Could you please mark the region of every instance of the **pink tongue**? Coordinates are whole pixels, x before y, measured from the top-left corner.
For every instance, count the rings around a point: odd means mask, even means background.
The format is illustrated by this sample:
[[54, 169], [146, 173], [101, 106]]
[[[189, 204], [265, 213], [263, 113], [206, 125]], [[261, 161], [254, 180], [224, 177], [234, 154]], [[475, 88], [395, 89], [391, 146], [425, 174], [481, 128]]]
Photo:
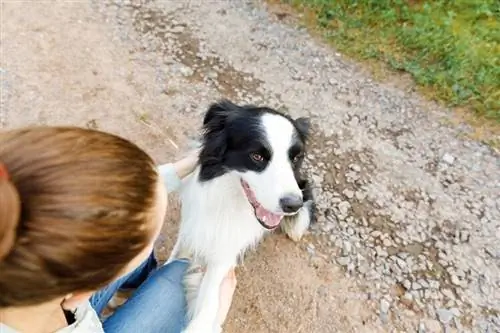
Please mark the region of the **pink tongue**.
[[283, 216], [281, 215], [275, 214], [267, 210], [257, 201], [253, 192], [250, 188], [248, 184], [242, 180], [242, 184], [245, 192], [249, 200], [254, 207], [257, 218], [269, 227], [274, 228], [278, 226]]
[[256, 214], [259, 219], [265, 224], [270, 227], [277, 227], [281, 221], [282, 217], [282, 215], [280, 215], [274, 214], [268, 211], [261, 206], [259, 205], [256, 209]]

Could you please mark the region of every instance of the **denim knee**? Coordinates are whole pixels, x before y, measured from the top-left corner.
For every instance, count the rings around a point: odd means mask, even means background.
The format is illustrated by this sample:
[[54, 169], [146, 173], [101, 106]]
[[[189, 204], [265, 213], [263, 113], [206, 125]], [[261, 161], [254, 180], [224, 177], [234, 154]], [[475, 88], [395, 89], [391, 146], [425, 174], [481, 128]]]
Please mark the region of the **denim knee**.
[[148, 333], [179, 333], [185, 327], [186, 319], [186, 303], [184, 290], [182, 281], [186, 270], [188, 266], [188, 262], [183, 260], [179, 260], [159, 268], [139, 287], [129, 300], [104, 322], [104, 326], [105, 332], [110, 333], [118, 332], [123, 333], [141, 332]]

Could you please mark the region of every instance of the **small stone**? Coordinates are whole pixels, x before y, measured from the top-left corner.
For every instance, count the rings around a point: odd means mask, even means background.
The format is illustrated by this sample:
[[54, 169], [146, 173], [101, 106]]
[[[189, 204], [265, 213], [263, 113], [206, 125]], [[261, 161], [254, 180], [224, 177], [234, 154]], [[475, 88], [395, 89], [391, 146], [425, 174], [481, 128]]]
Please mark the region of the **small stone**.
[[365, 199], [366, 195], [365, 193], [359, 190], [357, 192], [356, 190], [355, 196], [358, 201], [361, 201]]
[[407, 267], [407, 266], [406, 262], [402, 259], [401, 259], [398, 257], [396, 257], [396, 261], [401, 270], [405, 271]]
[[350, 242], [346, 241], [344, 241], [343, 244], [342, 249], [344, 254], [346, 255], [350, 253], [351, 252], [352, 246]]
[[493, 258], [498, 259], [500, 259], [500, 250], [497, 250], [491, 247], [485, 247], [485, 252], [490, 256]]
[[402, 296], [402, 299], [408, 302], [411, 302], [413, 299], [413, 295], [411, 293], [407, 292]]
[[426, 333], [426, 327], [424, 323], [422, 322], [420, 322], [418, 326], [418, 333]]
[[418, 290], [422, 289], [422, 286], [417, 282], [413, 282], [412, 287], [413, 290]]
[[194, 71], [191, 68], [187, 67], [182, 67], [181, 66], [180, 71], [183, 76], [189, 76], [193, 75]]
[[310, 255], [314, 256], [312, 255], [315, 255], [315, 249], [314, 245], [310, 244], [308, 244], [307, 247], [307, 251]]
[[442, 161], [447, 164], [449, 165], [453, 165], [454, 161], [455, 161], [455, 157], [450, 154], [446, 153], [445, 153], [442, 158]]
[[347, 266], [349, 264], [350, 260], [351, 259], [347, 256], [341, 256], [343, 257], [338, 257], [336, 260], [339, 265], [343, 266]]
[[403, 281], [403, 286], [406, 290], [410, 290], [412, 285], [411, 282], [407, 279]]
[[460, 310], [457, 308], [452, 308], [449, 310], [453, 315], [455, 317], [460, 317]]
[[207, 78], [214, 80], [217, 79], [218, 75], [218, 73], [214, 71], [210, 71], [206, 74]]
[[355, 164], [352, 164], [348, 167], [352, 170], [356, 172], [360, 172], [361, 171], [361, 167], [359, 165]]
[[443, 332], [442, 327], [442, 326], [439, 322], [439, 321], [432, 319], [428, 320], [425, 320], [420, 323], [419, 327], [419, 329], [421, 324], [425, 330], [421, 332], [429, 333], [439, 333]]
[[369, 268], [368, 264], [364, 263], [362, 264], [358, 264], [358, 271], [362, 274], [366, 274], [368, 272]]
[[383, 323], [386, 323], [387, 321], [387, 317], [390, 306], [389, 302], [388, 302], [384, 299], [383, 298], [380, 302], [380, 318]]
[[447, 288], [443, 289], [442, 288], [441, 292], [444, 296], [452, 300], [456, 299], [455, 298], [455, 296], [452, 291], [453, 290], [451, 290]]
[[338, 204], [338, 208], [341, 214], [345, 216], [349, 211], [349, 210], [351, 207], [350, 203], [346, 201], [343, 201]]
[[352, 199], [354, 196], [354, 192], [352, 190], [346, 189], [343, 192], [343, 193], [348, 199]]
[[461, 281], [460, 280], [456, 274], [451, 274], [451, 278], [450, 278], [452, 283], [455, 285], [459, 286], [461, 285]]
[[180, 26], [176, 26], [170, 29], [171, 32], [174, 33], [179, 33], [183, 32], [185, 28], [183, 26], [179, 25]]
[[376, 252], [378, 257], [387, 257], [388, 255], [388, 253], [379, 246], [376, 247]]
[[453, 312], [447, 309], [442, 308], [438, 308], [436, 312], [439, 320], [442, 324], [446, 325], [450, 323], [454, 316]]

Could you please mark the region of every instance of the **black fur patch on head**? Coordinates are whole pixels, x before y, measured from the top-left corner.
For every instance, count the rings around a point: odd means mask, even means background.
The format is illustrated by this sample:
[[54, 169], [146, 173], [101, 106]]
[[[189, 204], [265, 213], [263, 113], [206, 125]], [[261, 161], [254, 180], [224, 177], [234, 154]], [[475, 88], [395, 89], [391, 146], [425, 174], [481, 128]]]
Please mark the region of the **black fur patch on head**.
[[265, 131], [262, 126], [261, 116], [267, 113], [279, 115], [289, 120], [294, 126], [297, 132], [296, 139], [291, 145], [289, 156], [293, 168], [298, 170], [302, 162], [305, 142], [309, 132], [309, 121], [305, 118], [293, 119], [273, 109], [251, 105], [239, 106], [227, 100], [223, 100], [210, 106], [205, 116], [203, 124], [204, 133], [203, 146], [199, 156], [199, 161], [201, 166], [200, 181], [207, 181], [220, 176], [231, 170], [245, 171], [250, 170], [261, 173], [265, 169], [273, 154], [271, 146], [267, 140]]

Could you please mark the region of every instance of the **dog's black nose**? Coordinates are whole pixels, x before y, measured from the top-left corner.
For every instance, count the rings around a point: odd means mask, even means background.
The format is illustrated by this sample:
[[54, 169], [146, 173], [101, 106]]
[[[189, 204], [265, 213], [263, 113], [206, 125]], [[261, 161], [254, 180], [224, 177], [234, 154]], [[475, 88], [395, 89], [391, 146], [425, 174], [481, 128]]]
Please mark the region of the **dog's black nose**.
[[303, 205], [303, 200], [301, 196], [295, 195], [289, 195], [282, 197], [280, 200], [280, 205], [284, 213], [294, 213], [298, 211]]

